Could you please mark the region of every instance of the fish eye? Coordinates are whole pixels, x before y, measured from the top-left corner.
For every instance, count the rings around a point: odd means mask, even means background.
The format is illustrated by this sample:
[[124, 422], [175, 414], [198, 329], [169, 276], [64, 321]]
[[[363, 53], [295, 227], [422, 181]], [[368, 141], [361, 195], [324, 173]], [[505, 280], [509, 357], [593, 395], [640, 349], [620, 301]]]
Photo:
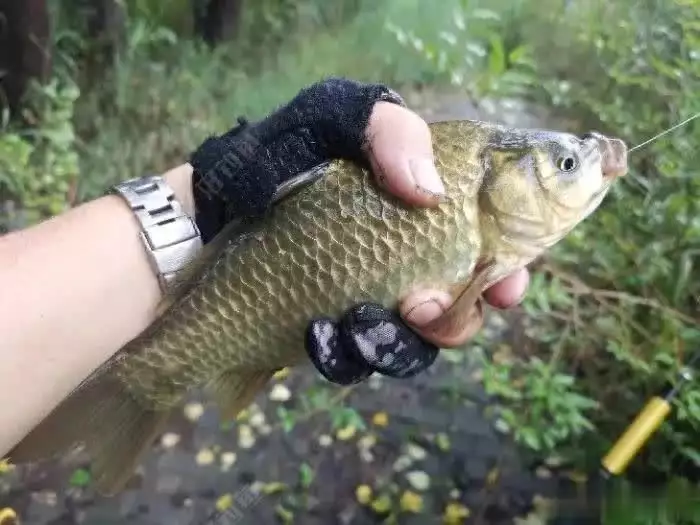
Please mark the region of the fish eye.
[[565, 155], [558, 157], [556, 165], [559, 170], [563, 172], [570, 172], [574, 170], [578, 167], [578, 161], [574, 156], [570, 155]]

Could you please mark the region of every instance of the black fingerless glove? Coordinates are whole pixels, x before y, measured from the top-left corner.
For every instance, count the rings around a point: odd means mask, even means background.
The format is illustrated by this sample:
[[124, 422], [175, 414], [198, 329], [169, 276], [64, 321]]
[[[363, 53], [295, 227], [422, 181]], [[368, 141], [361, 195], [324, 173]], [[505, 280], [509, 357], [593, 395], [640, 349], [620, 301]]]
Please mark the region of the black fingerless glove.
[[344, 79], [329, 79], [302, 90], [293, 100], [263, 120], [254, 124], [239, 119], [239, 125], [224, 135], [207, 139], [191, 157], [190, 162], [194, 168], [193, 189], [197, 223], [206, 244], [234, 217], [261, 215], [270, 206], [273, 195], [278, 186], [292, 177], [332, 159], [347, 159], [363, 165], [367, 165], [364, 150], [366, 142], [365, 131], [375, 103], [379, 101], [387, 101], [403, 105], [402, 98], [384, 85], [364, 84]]
[[[270, 206], [276, 189], [287, 180], [332, 159], [346, 159], [367, 167], [366, 146], [366, 130], [375, 102], [384, 101], [405, 105], [400, 96], [384, 85], [359, 83], [351, 80], [333, 78], [315, 84], [303, 90], [291, 101], [266, 118], [252, 125], [241, 118], [238, 125], [224, 135], [207, 139], [190, 158], [193, 168], [193, 193], [196, 212], [195, 219], [205, 243], [210, 242], [233, 218], [261, 216]], [[398, 314], [377, 305], [363, 304], [350, 309], [341, 320], [323, 319], [313, 320], [307, 329], [306, 349], [316, 368], [331, 382], [349, 384], [362, 381], [374, 372], [393, 377], [410, 377], [432, 365], [438, 353], [437, 347], [424, 341], [403, 322]]]
[[313, 320], [307, 328], [305, 346], [311, 360], [324, 377], [332, 382], [345, 385], [357, 383], [367, 378], [374, 372], [387, 376], [397, 378], [411, 377], [428, 368], [436, 359], [439, 349], [435, 346], [425, 341], [406, 325], [398, 314], [375, 304], [363, 303], [349, 309], [340, 321], [326, 318]]

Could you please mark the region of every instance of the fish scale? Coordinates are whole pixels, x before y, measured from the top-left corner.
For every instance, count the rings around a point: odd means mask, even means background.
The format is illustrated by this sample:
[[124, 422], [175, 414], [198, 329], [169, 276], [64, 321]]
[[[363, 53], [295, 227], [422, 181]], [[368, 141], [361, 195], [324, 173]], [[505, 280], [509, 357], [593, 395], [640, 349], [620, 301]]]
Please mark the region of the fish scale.
[[[119, 365], [119, 376], [140, 399], [163, 402], [160, 377], [166, 375], [173, 384], [199, 386], [224, 370], [247, 372], [270, 367], [272, 361], [279, 367], [295, 365], [304, 359], [303, 337], [309, 319], [323, 315], [336, 316], [353, 303], [369, 300], [390, 306], [414, 285], [431, 285], [443, 288], [471, 270], [479, 254], [480, 239], [474, 199], [479, 181], [466, 179], [459, 163], [454, 162], [449, 140], [466, 140], [451, 127], [442, 136], [435, 128], [436, 158], [450, 200], [433, 209], [413, 209], [387, 196], [370, 181], [370, 173], [341, 160], [328, 167], [325, 177], [290, 200], [280, 203], [262, 227], [263, 233], [225, 251], [203, 281], [180, 303], [150, 339], [134, 341], [140, 348]], [[171, 388], [174, 404], [183, 393]]]

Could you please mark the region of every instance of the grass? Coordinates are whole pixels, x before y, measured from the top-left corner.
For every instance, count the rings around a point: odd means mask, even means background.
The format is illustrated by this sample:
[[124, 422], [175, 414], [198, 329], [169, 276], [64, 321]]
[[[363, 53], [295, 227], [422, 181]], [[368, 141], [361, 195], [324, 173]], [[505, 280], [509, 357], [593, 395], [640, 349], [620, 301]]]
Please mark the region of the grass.
[[365, 81], [385, 82], [397, 87], [429, 81], [431, 77], [431, 67], [417, 56], [404, 51], [385, 27], [386, 22], [437, 30], [450, 16], [457, 1], [449, 0], [432, 7], [415, 0], [392, 0], [376, 6], [366, 1], [356, 17], [346, 25], [325, 30], [321, 28], [291, 37], [279, 48], [249, 51], [250, 45], [238, 49], [228, 46], [212, 52], [196, 42], [178, 39], [171, 33], [161, 31], [160, 36], [142, 20], [132, 21], [126, 53], [113, 74], [82, 95], [76, 111], [76, 127], [80, 138], [81, 174], [79, 192], [80, 199], [93, 197], [114, 181], [152, 171], [161, 171], [183, 161], [188, 153], [209, 134], [225, 131], [233, 125], [237, 116], [259, 118], [290, 98], [302, 87], [327, 76], [343, 76]]

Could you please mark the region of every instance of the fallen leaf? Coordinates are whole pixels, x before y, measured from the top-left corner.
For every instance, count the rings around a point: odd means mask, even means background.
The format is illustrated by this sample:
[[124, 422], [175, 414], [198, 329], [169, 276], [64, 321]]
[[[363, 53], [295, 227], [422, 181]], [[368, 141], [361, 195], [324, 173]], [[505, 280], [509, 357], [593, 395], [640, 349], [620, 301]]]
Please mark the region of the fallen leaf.
[[502, 434], [506, 434], [510, 432], [510, 428], [506, 421], [502, 419], [497, 419], [494, 423], [494, 427], [496, 431]]
[[197, 454], [195, 459], [197, 464], [202, 466], [211, 464], [214, 462], [215, 456], [212, 450], [208, 448], [202, 448]]
[[308, 488], [312, 483], [315, 477], [314, 471], [308, 463], [305, 462], [300, 465], [299, 469], [300, 479], [301, 483], [304, 488]]
[[184, 410], [184, 415], [189, 421], [194, 422], [198, 420], [202, 415], [204, 411], [204, 406], [200, 403], [196, 403], [192, 402], [194, 403], [189, 403], [185, 405]]
[[407, 468], [413, 463], [413, 459], [408, 456], [399, 456], [396, 460], [393, 465], [393, 470], [397, 472], [403, 471]]
[[287, 485], [281, 482], [272, 482], [264, 484], [261, 488], [261, 493], [268, 495], [279, 493], [284, 491], [287, 489]]
[[371, 448], [376, 444], [377, 440], [376, 436], [372, 434], [367, 434], [361, 438], [358, 442], [358, 448], [367, 450]]
[[400, 500], [400, 507], [403, 512], [419, 513], [423, 510], [423, 500], [421, 496], [411, 491], [407, 490], [403, 494]]
[[89, 484], [91, 479], [91, 475], [89, 471], [85, 469], [79, 468], [74, 471], [71, 476], [69, 481], [70, 485], [77, 487], [83, 487]]
[[381, 411], [383, 412], [378, 412], [373, 415], [372, 422], [375, 426], [384, 427], [388, 426], [389, 418], [387, 412]]
[[391, 508], [391, 501], [388, 495], [384, 494], [377, 498], [372, 502], [371, 507], [376, 514], [383, 514], [388, 512]]
[[442, 433], [438, 433], [435, 440], [436, 444], [441, 451], [446, 452], [450, 450], [451, 446], [450, 439], [446, 434]]
[[353, 425], [348, 425], [336, 431], [336, 437], [342, 441], [346, 441], [352, 438], [356, 434], [357, 428]]
[[270, 400], [278, 402], [283, 402], [288, 401], [291, 397], [291, 392], [288, 387], [282, 384], [276, 384], [272, 389], [269, 396]]
[[164, 448], [168, 449], [172, 448], [177, 445], [180, 440], [180, 436], [178, 434], [171, 432], [166, 432], [161, 438], [161, 443]]
[[252, 448], [255, 443], [255, 437], [251, 428], [247, 425], [240, 425], [238, 431], [238, 442], [240, 447], [244, 449], [248, 449]]
[[470, 516], [471, 512], [466, 506], [458, 502], [449, 502], [447, 505], [443, 514], [443, 522], [447, 525], [458, 525], [464, 522], [464, 520]]
[[236, 453], [229, 451], [222, 453], [220, 457], [221, 464], [222, 466], [222, 470], [226, 471], [230, 469], [236, 461], [237, 457]]
[[251, 416], [249, 420], [249, 424], [254, 427], [259, 428], [265, 425], [265, 414], [261, 412], [257, 412]]
[[405, 476], [413, 488], [419, 491], [423, 491], [427, 490], [430, 486], [430, 478], [426, 472], [422, 471], [411, 471]]
[[364, 484], [360, 485], [356, 488], [356, 498], [359, 503], [363, 505], [367, 505], [371, 501], [372, 495], [372, 488], [368, 485]]
[[232, 495], [227, 493], [219, 497], [216, 502], [215, 506], [218, 512], [223, 513], [227, 510], [232, 507], [233, 503], [233, 499]]
[[410, 457], [414, 460], [421, 460], [425, 458], [427, 454], [425, 450], [419, 446], [412, 443], [406, 444], [406, 451], [409, 457]]
[[318, 441], [319, 445], [325, 448], [331, 445], [333, 441], [332, 437], [326, 434], [323, 434], [319, 436]]
[[0, 509], [0, 525], [19, 525], [18, 517], [16, 513], [13, 509], [9, 507], [4, 508]]

